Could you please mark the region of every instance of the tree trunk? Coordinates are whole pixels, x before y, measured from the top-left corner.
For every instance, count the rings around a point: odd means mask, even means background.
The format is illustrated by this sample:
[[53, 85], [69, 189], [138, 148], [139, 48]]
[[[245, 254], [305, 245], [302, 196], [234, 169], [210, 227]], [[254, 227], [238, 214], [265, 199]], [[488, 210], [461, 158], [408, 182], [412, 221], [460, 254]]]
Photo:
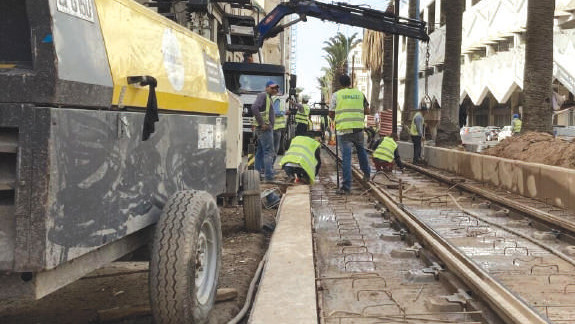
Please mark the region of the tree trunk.
[[393, 87], [393, 34], [385, 34], [384, 39], [384, 52], [383, 75], [384, 88], [383, 105], [383, 109], [392, 109], [393, 105], [392, 89]]
[[525, 59], [524, 80], [524, 93], [525, 97], [523, 113], [523, 124], [522, 131], [534, 131], [552, 133], [552, 84], [553, 62], [553, 33], [554, 21], [555, 1], [528, 0], [528, 4]]
[[459, 114], [461, 65], [462, 22], [463, 6], [463, 0], [457, 0], [450, 3], [450, 5], [445, 7], [446, 13], [446, 30], [445, 53], [444, 66], [441, 96], [441, 116], [436, 141], [437, 146], [451, 146], [460, 144], [459, 126], [458, 128]]
[[370, 114], [373, 115], [377, 114], [380, 110], [380, 102], [379, 97], [381, 86], [381, 82], [382, 78], [381, 71], [372, 71], [371, 74], [371, 95], [370, 110]]
[[[416, 71], [418, 68], [415, 61], [416, 47], [416, 40], [412, 38], [408, 38], [407, 43], [407, 53], [404, 98], [404, 102], [401, 120], [403, 127], [400, 135], [400, 139], [405, 140], [409, 140], [409, 136], [408, 127], [404, 127], [410, 124], [410, 111], [414, 110], [417, 106], [417, 103], [415, 97], [415, 88], [418, 80], [415, 76]], [[409, 0], [409, 18], [413, 19], [417, 19], [418, 16], [416, 8], [416, 0]]]

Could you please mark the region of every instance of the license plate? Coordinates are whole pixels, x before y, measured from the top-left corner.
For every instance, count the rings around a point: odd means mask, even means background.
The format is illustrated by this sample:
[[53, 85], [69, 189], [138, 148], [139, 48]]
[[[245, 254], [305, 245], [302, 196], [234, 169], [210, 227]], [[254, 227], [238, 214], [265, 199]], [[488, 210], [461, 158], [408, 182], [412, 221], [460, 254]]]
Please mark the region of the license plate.
[[93, 0], [56, 0], [57, 6], [58, 11], [87, 21], [94, 22], [94, 7]]

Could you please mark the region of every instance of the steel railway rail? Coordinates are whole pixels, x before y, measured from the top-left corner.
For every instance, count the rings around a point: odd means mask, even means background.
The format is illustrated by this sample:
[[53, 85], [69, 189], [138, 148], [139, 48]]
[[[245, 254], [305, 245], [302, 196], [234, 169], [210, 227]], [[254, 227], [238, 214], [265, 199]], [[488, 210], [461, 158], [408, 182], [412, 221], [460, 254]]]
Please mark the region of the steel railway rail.
[[[559, 218], [557, 223], [552, 217], [541, 217], [543, 212], [533, 207], [518, 208], [517, 204], [503, 204], [507, 198], [495, 194], [484, 188], [478, 188], [464, 182], [459, 178], [435, 173], [410, 165], [410, 171], [389, 176], [377, 175], [368, 183], [364, 183], [378, 200], [421, 241], [424, 247], [434, 252], [448, 270], [454, 273], [499, 315], [506, 323], [571, 323], [575, 322], [575, 266], [569, 228], [575, 225], [567, 219]], [[354, 165], [353, 173], [358, 180], [362, 179], [361, 171]], [[326, 147], [328, 152], [334, 156], [330, 148]]]

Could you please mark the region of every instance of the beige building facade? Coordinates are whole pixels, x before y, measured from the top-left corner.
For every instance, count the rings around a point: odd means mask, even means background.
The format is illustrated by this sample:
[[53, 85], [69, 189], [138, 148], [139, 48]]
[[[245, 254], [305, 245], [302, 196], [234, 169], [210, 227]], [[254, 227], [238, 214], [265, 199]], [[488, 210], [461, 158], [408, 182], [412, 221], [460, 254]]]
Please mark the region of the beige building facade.
[[[467, 126], [508, 126], [514, 113], [522, 114], [526, 21], [527, 15], [527, 0], [466, 0], [463, 17], [461, 71], [461, 103], [468, 115]], [[567, 126], [575, 124], [574, 112], [570, 107], [575, 106], [573, 95], [575, 91], [575, 47], [575, 0], [556, 0], [554, 43], [554, 124]], [[428, 74], [429, 96], [441, 107], [441, 87], [443, 74], [445, 50], [445, 0], [420, 0], [420, 17], [429, 23], [430, 37], [429, 47], [430, 55]], [[399, 106], [404, 107], [403, 99], [406, 61], [406, 39], [400, 36], [399, 87]], [[424, 96], [425, 53], [428, 45], [420, 43], [419, 60], [419, 99]], [[407, 6], [402, 6], [402, 15], [407, 16]]]

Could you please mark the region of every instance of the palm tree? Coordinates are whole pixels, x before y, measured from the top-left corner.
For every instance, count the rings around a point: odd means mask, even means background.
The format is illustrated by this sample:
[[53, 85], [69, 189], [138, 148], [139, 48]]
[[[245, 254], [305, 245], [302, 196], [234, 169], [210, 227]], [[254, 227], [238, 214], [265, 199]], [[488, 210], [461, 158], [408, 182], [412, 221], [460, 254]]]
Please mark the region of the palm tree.
[[383, 75], [382, 70], [383, 66], [384, 34], [376, 31], [364, 29], [362, 48], [362, 61], [365, 67], [370, 70], [370, 76], [372, 84], [371, 91], [370, 114], [376, 114], [380, 109], [379, 95], [381, 87], [380, 85]]
[[318, 88], [321, 92], [321, 101], [324, 102], [328, 102], [330, 98], [331, 92], [332, 77], [331, 72], [329, 68], [323, 67], [321, 69], [324, 74], [320, 77], [316, 78], [317, 81], [319, 85]]
[[358, 33], [354, 33], [351, 37], [347, 37], [343, 34], [339, 32], [339, 33], [332, 37], [323, 43], [326, 45], [323, 49], [326, 54], [324, 57], [328, 63], [328, 64], [333, 76], [332, 83], [332, 91], [334, 92], [340, 89], [342, 85], [339, 85], [339, 76], [348, 72], [348, 64], [347, 60], [349, 52], [362, 40], [356, 39]]
[[444, 66], [441, 95], [442, 106], [440, 123], [438, 129], [436, 141], [437, 145], [442, 146], [450, 146], [459, 144], [459, 134], [458, 119], [460, 96], [461, 60], [462, 26], [462, 20], [464, 0], [451, 1], [449, 6], [445, 6], [446, 16], [446, 33]]
[[[418, 86], [418, 78], [414, 77], [418, 67], [418, 62], [415, 62], [415, 58], [417, 42], [416, 39], [408, 38], [407, 43], [407, 54], [405, 82], [404, 101], [402, 112], [402, 125], [410, 125], [410, 114], [409, 112], [417, 107], [418, 103], [415, 97], [415, 91]], [[416, 5], [416, 0], [409, 0], [409, 18], [416, 19], [418, 16]], [[402, 140], [409, 140], [409, 134], [408, 127], [402, 127], [401, 136]]]
[[528, 0], [524, 79], [524, 91], [525, 99], [524, 103], [523, 120], [524, 121], [523, 130], [536, 131], [552, 133], [552, 99], [553, 43], [553, 33], [554, 21], [555, 1]]

